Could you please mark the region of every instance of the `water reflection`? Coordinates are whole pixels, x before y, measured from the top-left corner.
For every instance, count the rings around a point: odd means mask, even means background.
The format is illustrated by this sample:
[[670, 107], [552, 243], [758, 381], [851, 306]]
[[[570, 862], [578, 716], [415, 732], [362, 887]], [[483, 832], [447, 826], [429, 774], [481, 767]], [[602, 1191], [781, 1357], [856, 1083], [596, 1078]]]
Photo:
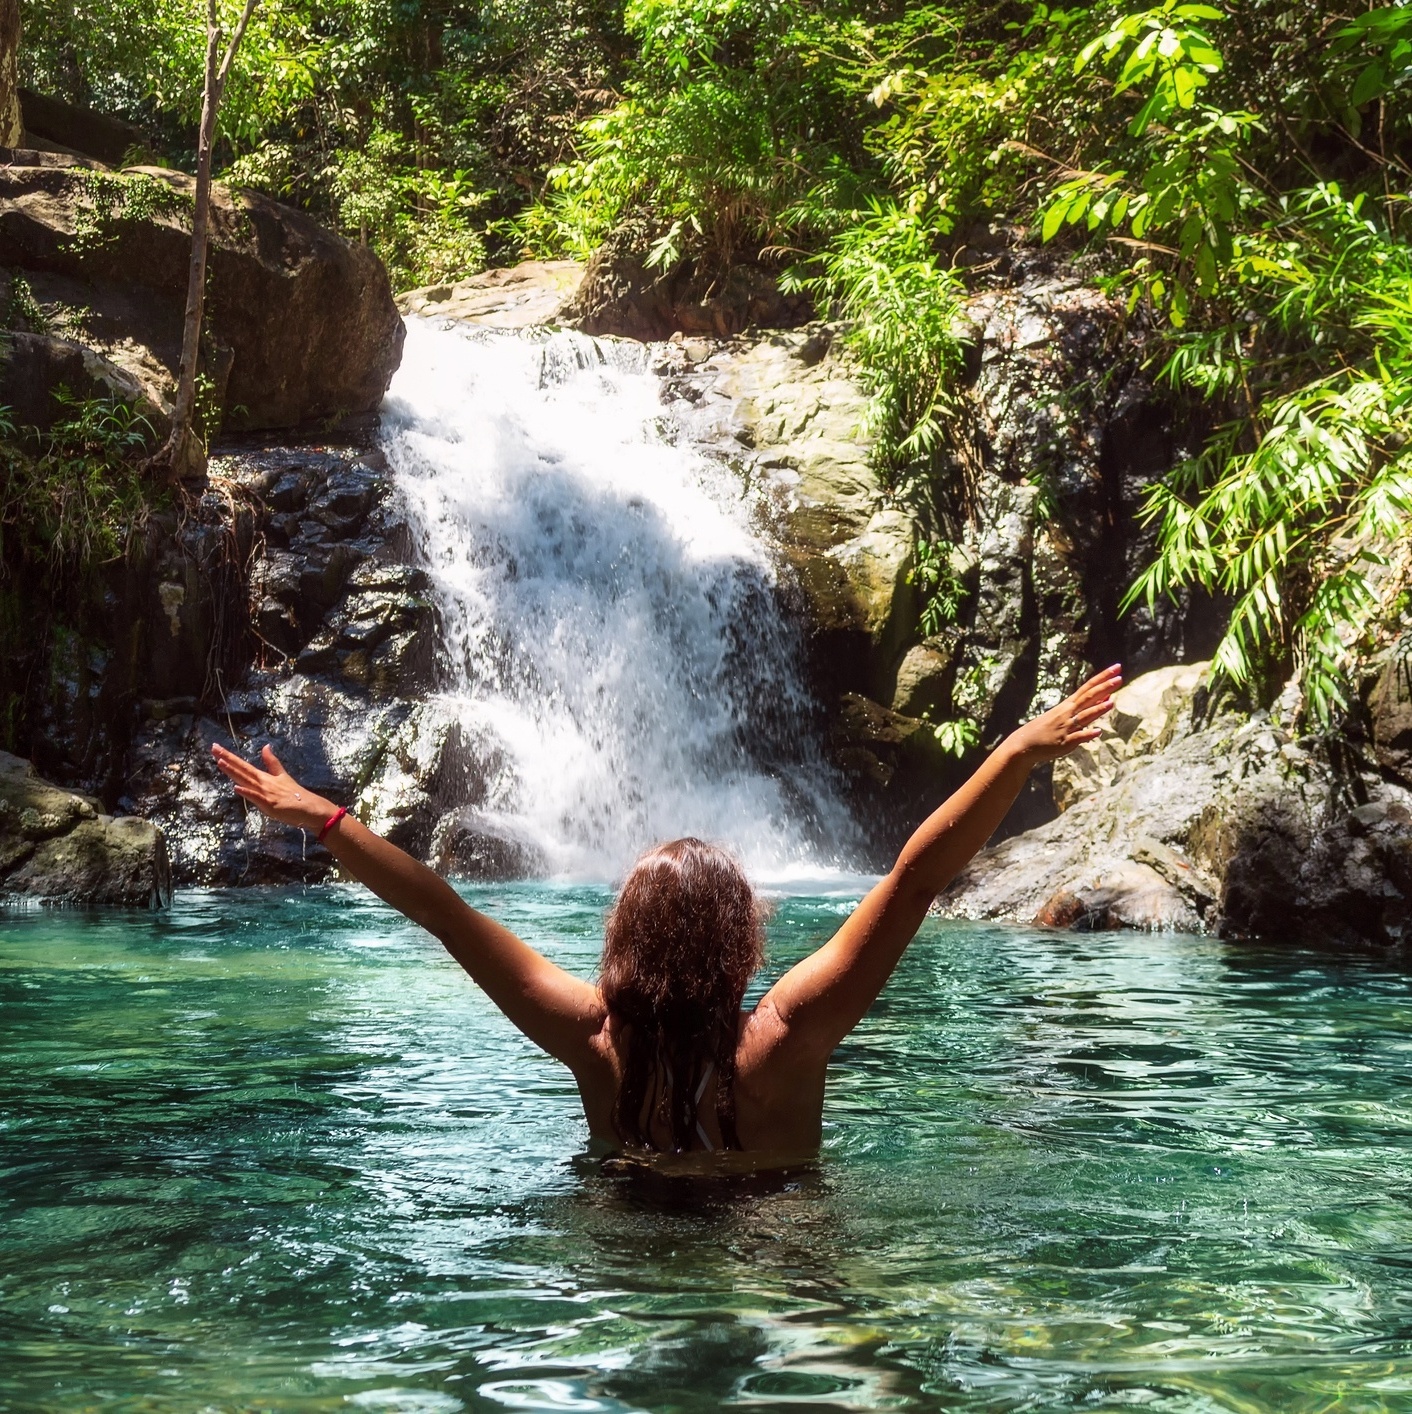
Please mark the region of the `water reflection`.
[[[18, 1409], [675, 1409], [787, 1404], [795, 1408], [1299, 1410], [1412, 1408], [1412, 1149], [1408, 1081], [1412, 987], [1374, 960], [1232, 949], [1212, 939], [1049, 935], [947, 924], [928, 928], [870, 1020], [837, 1054], [821, 1165], [783, 1178], [707, 1186], [618, 1178], [582, 1157], [586, 1135], [571, 1082], [511, 1030], [430, 943], [351, 892], [318, 890], [285, 898], [189, 897], [169, 919], [26, 915], [0, 927], [0, 1403]], [[584, 974], [597, 956], [603, 894], [527, 887], [485, 891], [477, 900]], [[837, 900], [783, 900], [771, 928], [778, 970], [837, 924]]]

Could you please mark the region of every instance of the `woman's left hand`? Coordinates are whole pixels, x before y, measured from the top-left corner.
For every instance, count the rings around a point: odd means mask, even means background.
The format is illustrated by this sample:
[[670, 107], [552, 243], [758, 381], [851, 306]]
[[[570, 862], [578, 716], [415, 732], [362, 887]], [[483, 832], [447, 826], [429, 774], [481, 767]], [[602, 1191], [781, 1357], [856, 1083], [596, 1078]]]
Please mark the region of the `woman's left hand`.
[[232, 782], [238, 795], [252, 803], [267, 817], [317, 833], [337, 808], [332, 803], [303, 787], [287, 773], [268, 744], [262, 749], [261, 756], [267, 769], [261, 770], [218, 744], [213, 744], [212, 753], [218, 767]]
[[1113, 665], [1088, 680], [1076, 692], [1052, 709], [1018, 728], [1005, 743], [1033, 764], [1054, 760], [1069, 754], [1082, 744], [1097, 739], [1102, 731], [1094, 724], [1113, 707], [1112, 696], [1122, 685], [1121, 665]]

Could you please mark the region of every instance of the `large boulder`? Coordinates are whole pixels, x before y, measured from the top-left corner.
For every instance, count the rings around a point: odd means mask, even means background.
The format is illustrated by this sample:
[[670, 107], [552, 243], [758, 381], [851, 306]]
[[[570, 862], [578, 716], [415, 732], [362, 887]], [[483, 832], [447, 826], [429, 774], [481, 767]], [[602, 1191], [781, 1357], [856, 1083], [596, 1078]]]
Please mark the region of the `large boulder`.
[[658, 348], [656, 366], [694, 442], [710, 455], [729, 460], [768, 502], [774, 535], [807, 607], [807, 619], [829, 673], [831, 691], [859, 691], [885, 703], [891, 698], [893, 671], [915, 629], [917, 607], [910, 579], [915, 529], [908, 515], [884, 504], [883, 489], [871, 461], [872, 440], [867, 431], [868, 401], [855, 364], [835, 328], [815, 325], [738, 340], [675, 339]]
[[[373, 414], [399, 361], [403, 330], [384, 268], [370, 249], [348, 243], [307, 216], [260, 195], [215, 184], [212, 194], [205, 367], [229, 431], [285, 429]], [[74, 159], [13, 152], [0, 155], [0, 275], [8, 285], [23, 280], [43, 332], [82, 344], [138, 381], [151, 403], [168, 410], [179, 356], [188, 271], [194, 179], [162, 168], [134, 168], [120, 174], [100, 172]]]
[[144, 150], [149, 144], [146, 134], [133, 124], [21, 87], [19, 95], [26, 145], [32, 148], [71, 154], [80, 154], [114, 167], [132, 159], [128, 153]]
[[1210, 666], [1206, 661], [1194, 664], [1175, 665], [1143, 674], [1113, 695], [1113, 711], [1099, 722], [1100, 737], [1054, 764], [1052, 782], [1055, 804], [1061, 812], [1080, 799], [1116, 781], [1126, 763], [1166, 745], [1182, 727], [1190, 712], [1192, 701]]
[[63, 790], [38, 778], [29, 762], [0, 751], [0, 896], [19, 897], [43, 903], [81, 906], [104, 905], [166, 906], [170, 901], [171, 878], [163, 832], [145, 819], [107, 815], [95, 799]]
[[134, 406], [145, 416], [158, 437], [168, 429], [167, 409], [154, 400], [141, 379], [81, 342], [23, 330], [0, 330], [0, 404], [9, 409], [9, 417], [18, 427], [32, 427], [47, 431], [67, 411], [54, 395], [60, 387], [79, 399], [113, 398]]
[[1063, 775], [1067, 807], [1061, 817], [982, 852], [940, 898], [937, 909], [946, 916], [1000, 919], [1080, 930], [1115, 928], [1196, 930], [1298, 943], [1390, 947], [1412, 938], [1412, 789], [1385, 776], [1347, 747], [1300, 735], [1289, 725], [1296, 699], [1287, 693], [1273, 711], [1211, 713], [1194, 670], [1156, 672], [1131, 684], [1117, 713], [1119, 724]]

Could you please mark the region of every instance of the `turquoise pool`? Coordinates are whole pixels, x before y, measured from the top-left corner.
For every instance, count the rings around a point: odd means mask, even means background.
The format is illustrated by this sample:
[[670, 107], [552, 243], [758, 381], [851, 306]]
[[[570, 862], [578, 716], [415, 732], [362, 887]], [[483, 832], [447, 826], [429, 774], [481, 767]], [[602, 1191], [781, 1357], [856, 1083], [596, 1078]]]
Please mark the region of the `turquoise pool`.
[[[1412, 986], [1404, 974], [1367, 960], [1229, 947], [1206, 937], [1075, 936], [947, 923], [928, 926], [874, 1013], [836, 1057], [819, 1170], [732, 1190], [651, 1189], [607, 1176], [581, 1155], [586, 1135], [571, 1082], [506, 1025], [433, 943], [360, 893], [331, 888], [292, 894], [186, 894], [169, 915], [4, 914], [0, 922], [0, 1409], [15, 1411], [326, 1411], [844, 1409], [1265, 1411], [1412, 1409]], [[473, 891], [473, 900], [585, 973], [600, 941], [602, 891], [525, 885]], [[775, 968], [827, 935], [847, 901], [785, 899], [770, 927]]]

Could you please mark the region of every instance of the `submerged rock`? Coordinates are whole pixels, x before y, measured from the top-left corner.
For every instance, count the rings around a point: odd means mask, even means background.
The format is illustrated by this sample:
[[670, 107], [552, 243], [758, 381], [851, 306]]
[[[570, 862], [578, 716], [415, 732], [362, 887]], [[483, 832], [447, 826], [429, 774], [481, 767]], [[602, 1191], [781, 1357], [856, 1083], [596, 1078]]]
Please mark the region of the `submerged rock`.
[[144, 819], [107, 815], [95, 798], [66, 791], [40, 779], [27, 761], [0, 751], [0, 896], [21, 897], [41, 903], [78, 906], [109, 905], [165, 906], [170, 902], [171, 874], [164, 837], [160, 829]]
[[[255, 193], [216, 185], [212, 189], [207, 315], [209, 338], [203, 362], [230, 431], [281, 429], [372, 414], [376, 409], [399, 361], [403, 330], [384, 268], [372, 251], [344, 240], [306, 215]], [[92, 170], [79, 160], [36, 153], [11, 153], [0, 165], [0, 277], [7, 285], [21, 279], [45, 332], [81, 344], [135, 380], [150, 403], [168, 413], [179, 355], [187, 284], [193, 178], [163, 168], [133, 168], [121, 176]]]

